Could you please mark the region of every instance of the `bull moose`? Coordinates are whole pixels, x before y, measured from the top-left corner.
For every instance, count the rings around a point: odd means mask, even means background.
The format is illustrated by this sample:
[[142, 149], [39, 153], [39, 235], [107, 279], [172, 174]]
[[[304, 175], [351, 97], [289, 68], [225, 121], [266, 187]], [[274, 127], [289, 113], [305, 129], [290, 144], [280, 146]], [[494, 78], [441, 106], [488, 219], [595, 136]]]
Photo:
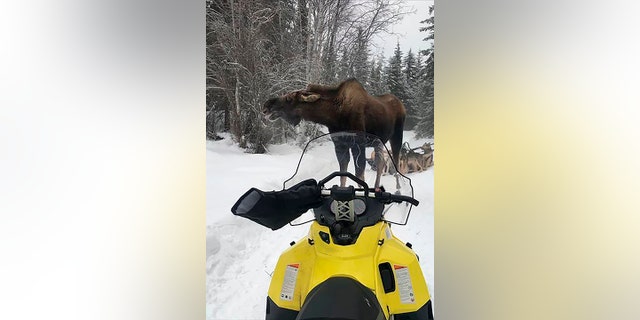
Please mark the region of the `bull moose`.
[[[263, 113], [268, 120], [275, 120], [280, 117], [295, 127], [302, 119], [324, 125], [328, 128], [330, 133], [341, 131], [363, 131], [376, 136], [384, 143], [390, 141], [393, 161], [397, 162], [402, 144], [403, 136], [403, 129], [406, 111], [401, 101], [395, 96], [391, 94], [376, 96], [369, 95], [360, 83], [355, 79], [349, 79], [333, 86], [314, 84], [309, 84], [305, 90], [293, 91], [276, 98], [271, 98], [264, 104]], [[358, 145], [351, 148], [357, 177], [364, 180], [365, 156], [357, 156], [365, 154], [365, 145]], [[341, 171], [346, 171], [350, 159], [348, 147], [344, 147], [334, 141], [335, 150]], [[375, 187], [379, 186], [383, 165], [378, 165]], [[342, 177], [341, 183], [344, 187], [347, 178]], [[383, 156], [375, 157], [382, 162]], [[382, 154], [382, 150], [376, 150], [377, 154]]]

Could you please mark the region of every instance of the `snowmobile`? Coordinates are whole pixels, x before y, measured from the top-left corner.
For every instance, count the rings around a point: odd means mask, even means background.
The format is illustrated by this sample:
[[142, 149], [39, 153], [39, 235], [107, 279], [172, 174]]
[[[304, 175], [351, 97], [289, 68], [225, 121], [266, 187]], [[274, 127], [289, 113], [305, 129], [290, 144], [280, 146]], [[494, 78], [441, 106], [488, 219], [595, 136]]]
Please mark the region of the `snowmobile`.
[[[231, 209], [234, 215], [246, 218], [274, 230], [289, 224], [294, 226], [312, 222], [307, 236], [291, 244], [280, 256], [272, 276], [266, 303], [266, 320], [355, 319], [387, 320], [414, 319], [433, 319], [432, 301], [417, 256], [410, 244], [401, 241], [391, 232], [391, 224], [406, 225], [412, 206], [418, 205], [409, 179], [398, 172], [392, 175], [384, 175], [380, 188], [370, 188], [368, 183], [348, 171], [339, 171], [334, 151], [334, 144], [364, 143], [368, 148], [386, 148], [377, 137], [360, 132], [340, 132], [321, 136], [310, 141], [304, 149], [294, 175], [285, 182], [282, 190], [265, 192], [253, 187], [240, 198]], [[328, 182], [347, 177], [350, 185], [340, 186]], [[385, 192], [384, 184], [397, 188], [394, 192]], [[353, 155], [354, 164], [357, 157], [365, 157], [366, 153]], [[317, 182], [312, 176], [325, 177]]]

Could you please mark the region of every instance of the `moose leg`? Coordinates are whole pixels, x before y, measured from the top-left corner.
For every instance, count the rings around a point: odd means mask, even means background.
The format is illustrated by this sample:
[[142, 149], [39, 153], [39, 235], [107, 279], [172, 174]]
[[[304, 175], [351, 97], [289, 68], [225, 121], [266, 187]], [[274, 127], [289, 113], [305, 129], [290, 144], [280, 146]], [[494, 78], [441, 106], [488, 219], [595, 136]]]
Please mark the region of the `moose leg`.
[[[335, 151], [339, 165], [340, 169], [340, 172], [346, 172], [347, 170], [348, 164], [350, 160], [349, 150], [348, 146], [347, 146], [340, 144], [335, 144]], [[340, 184], [343, 188], [346, 184], [346, 177], [340, 177]]]
[[380, 178], [383, 172], [386, 165], [386, 160], [384, 154], [384, 149], [381, 145], [375, 148], [376, 170], [377, 168], [376, 172], [375, 189], [379, 188], [380, 184]]
[[355, 175], [359, 178], [364, 181], [364, 174], [366, 162], [365, 146], [359, 143], [351, 147], [351, 150], [354, 161], [355, 171]]

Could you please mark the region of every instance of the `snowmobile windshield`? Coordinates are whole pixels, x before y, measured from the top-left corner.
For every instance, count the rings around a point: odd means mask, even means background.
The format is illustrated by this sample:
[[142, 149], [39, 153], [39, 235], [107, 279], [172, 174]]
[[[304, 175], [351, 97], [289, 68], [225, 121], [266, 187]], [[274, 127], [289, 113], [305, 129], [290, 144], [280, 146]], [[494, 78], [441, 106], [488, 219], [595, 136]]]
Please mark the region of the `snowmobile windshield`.
[[[304, 149], [294, 173], [283, 185], [284, 190], [312, 177], [319, 181], [335, 172], [346, 171], [362, 179], [370, 189], [377, 187], [375, 184], [378, 172], [378, 167], [380, 167], [379, 187], [383, 188], [386, 192], [413, 197], [413, 189], [410, 179], [399, 173], [392, 159], [391, 153], [378, 137], [362, 132], [338, 132], [319, 136], [308, 142]], [[406, 224], [412, 205], [408, 203], [393, 204], [385, 206], [383, 219], [395, 224]], [[341, 177], [335, 177], [325, 183], [325, 188], [330, 188], [334, 185], [345, 186], [351, 185], [358, 189], [363, 187], [348, 177], [345, 185], [341, 185]], [[314, 219], [312, 212], [308, 212], [294, 220], [291, 224], [295, 225], [308, 222]], [[347, 170], [341, 170], [341, 162], [343, 167]]]

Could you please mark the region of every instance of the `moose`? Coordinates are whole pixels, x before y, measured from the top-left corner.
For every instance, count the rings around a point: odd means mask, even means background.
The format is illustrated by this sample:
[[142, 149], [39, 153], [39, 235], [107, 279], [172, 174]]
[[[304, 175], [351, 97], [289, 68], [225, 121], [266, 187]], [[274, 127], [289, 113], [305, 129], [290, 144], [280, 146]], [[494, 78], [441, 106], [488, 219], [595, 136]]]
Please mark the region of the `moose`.
[[[397, 162], [402, 144], [403, 136], [403, 129], [406, 112], [404, 105], [397, 97], [391, 94], [376, 96], [369, 95], [364, 88], [357, 80], [352, 78], [333, 86], [314, 84], [309, 84], [305, 90], [293, 91], [276, 98], [272, 98], [265, 102], [263, 109], [264, 117], [272, 121], [281, 118], [296, 127], [302, 119], [324, 125], [328, 128], [330, 133], [341, 131], [362, 131], [379, 137], [383, 144], [390, 140], [392, 152], [392, 160]], [[357, 177], [364, 180], [365, 160], [365, 145], [359, 144], [351, 147]], [[335, 151], [341, 171], [346, 171], [349, 161], [349, 151], [347, 147], [334, 140]], [[378, 189], [383, 168], [383, 164], [376, 165], [377, 173], [374, 187]], [[377, 161], [383, 161], [382, 150], [374, 150], [381, 156], [376, 157]], [[341, 185], [346, 184], [346, 178], [341, 176]]]

